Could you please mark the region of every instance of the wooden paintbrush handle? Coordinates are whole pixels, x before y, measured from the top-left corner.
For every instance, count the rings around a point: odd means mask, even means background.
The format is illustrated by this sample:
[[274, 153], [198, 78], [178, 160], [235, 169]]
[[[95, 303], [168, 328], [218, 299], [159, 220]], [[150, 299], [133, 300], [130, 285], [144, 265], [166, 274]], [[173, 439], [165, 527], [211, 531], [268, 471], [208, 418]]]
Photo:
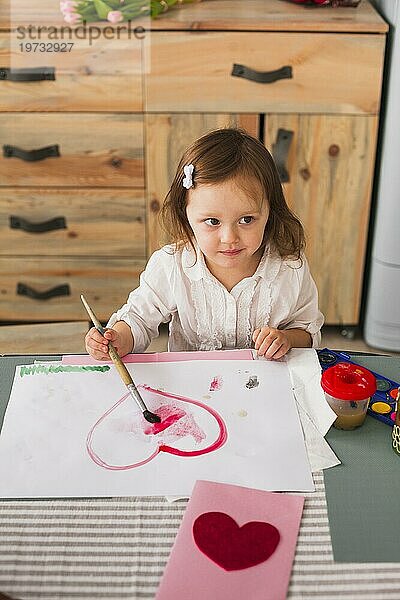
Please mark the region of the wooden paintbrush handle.
[[108, 348], [109, 355], [120, 375], [123, 381], [127, 385], [132, 384], [133, 381], [126, 367], [113, 345], [109, 342], [109, 350]]

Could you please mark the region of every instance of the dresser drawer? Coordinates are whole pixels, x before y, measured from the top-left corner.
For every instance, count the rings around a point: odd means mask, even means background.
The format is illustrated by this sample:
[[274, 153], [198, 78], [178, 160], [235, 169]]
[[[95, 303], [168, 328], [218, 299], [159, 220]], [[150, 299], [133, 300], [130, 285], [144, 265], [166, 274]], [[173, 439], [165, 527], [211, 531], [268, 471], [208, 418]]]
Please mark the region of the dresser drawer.
[[80, 40], [75, 36], [69, 39], [55, 41], [47, 34], [40, 34], [40, 40], [30, 41], [27, 32], [22, 36], [0, 33], [0, 111], [103, 111], [107, 112], [128, 111], [139, 111], [143, 110], [142, 95], [141, 64], [141, 41], [132, 36], [122, 35], [117, 39], [106, 39], [102, 37], [96, 40]]
[[107, 256], [132, 257], [144, 260], [146, 256], [145, 241], [145, 197], [144, 190], [72, 189], [62, 189], [32, 188], [28, 189], [8, 188], [0, 188], [0, 256], [10, 255], [25, 256], [35, 255], [42, 256]]
[[0, 258], [0, 321], [36, 321], [77, 320], [85, 318], [85, 312], [80, 299], [80, 294], [84, 294], [88, 301], [94, 308], [99, 319], [107, 320], [112, 312], [124, 303], [130, 291], [138, 286], [139, 276], [145, 265], [145, 261], [129, 259], [92, 258], [61, 259], [61, 260], [30, 257], [24, 258]]
[[[377, 35], [259, 32], [170, 32], [152, 32], [150, 57], [145, 79], [145, 106], [147, 111], [165, 111], [178, 112], [193, 111], [224, 112], [331, 113], [376, 114], [379, 107], [383, 56], [385, 40], [383, 36]], [[261, 83], [244, 78], [255, 75], [265, 78], [285, 77], [269, 83]], [[231, 75], [236, 64], [235, 70], [240, 76]]]
[[0, 185], [13, 186], [17, 185], [85, 187], [100, 186], [114, 186], [144, 187], [143, 142], [143, 119], [141, 115], [119, 113], [115, 114], [66, 114], [36, 113], [30, 114], [2, 113], [0, 117], [0, 138], [2, 146], [0, 160]]

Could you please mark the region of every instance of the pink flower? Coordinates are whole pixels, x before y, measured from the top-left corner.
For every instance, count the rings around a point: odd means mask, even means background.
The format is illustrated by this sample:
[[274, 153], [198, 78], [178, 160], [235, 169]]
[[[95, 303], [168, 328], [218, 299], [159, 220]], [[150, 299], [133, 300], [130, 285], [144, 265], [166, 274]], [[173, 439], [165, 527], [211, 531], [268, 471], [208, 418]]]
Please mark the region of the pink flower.
[[72, 24], [77, 23], [80, 19], [80, 15], [76, 11], [77, 3], [73, 0], [65, 0], [60, 2], [60, 9], [64, 17], [65, 22]]
[[121, 11], [110, 11], [107, 16], [107, 20], [112, 23], [117, 23], [121, 21], [123, 21], [123, 13], [122, 15]]
[[75, 12], [75, 7], [76, 9], [77, 3], [73, 0], [65, 0], [60, 2], [60, 8], [63, 13], [68, 13]]
[[64, 18], [65, 22], [66, 22], [73, 25], [77, 23], [80, 19], [81, 18], [80, 15], [74, 12], [64, 12]]

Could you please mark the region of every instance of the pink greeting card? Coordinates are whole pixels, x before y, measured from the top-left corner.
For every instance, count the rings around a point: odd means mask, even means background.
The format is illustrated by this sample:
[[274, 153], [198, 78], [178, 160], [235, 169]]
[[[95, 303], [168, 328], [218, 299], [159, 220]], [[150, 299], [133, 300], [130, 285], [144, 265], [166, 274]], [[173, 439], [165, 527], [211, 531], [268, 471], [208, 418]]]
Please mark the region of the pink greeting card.
[[198, 480], [195, 485], [157, 592], [156, 600], [175, 600], [179, 598], [225, 600], [284, 600], [286, 597], [305, 497], [264, 491], [226, 484]]

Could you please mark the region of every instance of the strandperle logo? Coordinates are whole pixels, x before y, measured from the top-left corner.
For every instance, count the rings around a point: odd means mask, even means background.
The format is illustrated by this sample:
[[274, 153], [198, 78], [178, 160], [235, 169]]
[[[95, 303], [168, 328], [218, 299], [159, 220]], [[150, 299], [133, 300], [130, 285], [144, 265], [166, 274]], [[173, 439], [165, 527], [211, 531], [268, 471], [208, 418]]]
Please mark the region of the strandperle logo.
[[118, 26], [107, 25], [103, 27], [99, 27], [94, 25], [88, 25], [84, 22], [83, 24], [72, 27], [67, 25], [63, 26], [44, 26], [38, 25], [19, 26], [15, 28], [16, 36], [17, 40], [43, 41], [87, 40], [90, 46], [95, 41], [101, 38], [109, 40], [119, 39], [123, 36], [127, 35], [128, 39], [144, 39], [146, 32], [142, 26], [132, 27], [130, 21], [125, 25], [116, 25]]

